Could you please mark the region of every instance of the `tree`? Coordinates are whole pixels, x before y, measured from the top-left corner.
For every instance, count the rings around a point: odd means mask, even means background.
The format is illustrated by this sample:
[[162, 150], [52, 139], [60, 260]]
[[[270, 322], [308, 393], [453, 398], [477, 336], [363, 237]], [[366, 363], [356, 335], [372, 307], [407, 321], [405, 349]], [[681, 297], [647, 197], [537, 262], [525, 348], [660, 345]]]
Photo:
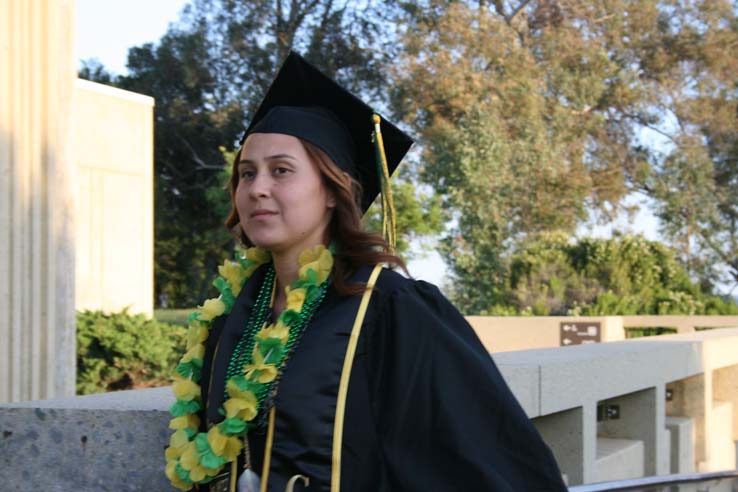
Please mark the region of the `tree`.
[[82, 66], [77, 74], [79, 78], [103, 84], [112, 85], [114, 84], [114, 77], [97, 58], [91, 58], [93, 59], [82, 60]]
[[[378, 4], [357, 6], [326, 0], [262, 1], [196, 0], [185, 9], [179, 22], [171, 26], [159, 42], [130, 48], [128, 58], [129, 74], [112, 81], [119, 87], [155, 97], [155, 302], [167, 297], [169, 306], [191, 306], [208, 295], [210, 277], [232, 246], [233, 240], [224, 227], [223, 179], [231, 164], [223, 154], [232, 155], [250, 114], [254, 112], [281, 62], [292, 47], [298, 49], [312, 62], [355, 92], [381, 105], [388, 95], [383, 69], [392, 56], [379, 33], [382, 12]], [[428, 213], [438, 213], [430, 201], [415, 193], [410, 185], [403, 185], [399, 198], [413, 202], [409, 197], [422, 201], [407, 215], [403, 209], [399, 222], [408, 226], [408, 238], [431, 229], [428, 224], [440, 226], [440, 222], [429, 219]], [[103, 73], [97, 65], [83, 68], [84, 75], [97, 78]]]
[[661, 135], [664, 141], [663, 150], [650, 156], [651, 174], [639, 183], [643, 190], [658, 201], [657, 212], [662, 221], [663, 231], [679, 248], [682, 259], [692, 273], [698, 276], [709, 286], [720, 280], [738, 286], [738, 125], [738, 65], [734, 55], [738, 45], [738, 21], [736, 5], [726, 1], [714, 1], [695, 4], [676, 4], [668, 17], [663, 13], [658, 19], [658, 29], [649, 44], [649, 56], [644, 58], [644, 65], [649, 69], [656, 90], [647, 114], [649, 126]]
[[[735, 114], [733, 59], [724, 52], [734, 44], [735, 16], [727, 0], [704, 3], [634, 0], [588, 2], [573, 0], [541, 0], [460, 2], [431, 0], [403, 3], [404, 49], [395, 73], [399, 86], [394, 98], [420, 136], [424, 149], [421, 179], [436, 186], [456, 223], [443, 242], [443, 254], [452, 268], [454, 297], [464, 311], [476, 312], [504, 298], [510, 255], [530, 234], [558, 230], [570, 232], [593, 211], [605, 220], [620, 210], [623, 198], [633, 192], [645, 192], [663, 204], [670, 203], [658, 182], [664, 182], [668, 167], [660, 146], [650, 145], [645, 136], [664, 133], [665, 110], [679, 107], [683, 95], [704, 103], [707, 95], [724, 94], [725, 112]], [[719, 152], [711, 150], [703, 129], [701, 139], [675, 140], [674, 145], [683, 153], [697, 146], [685, 161], [695, 170], [691, 157], [699, 154], [712, 163]], [[705, 44], [715, 48], [714, 56], [690, 69], [691, 82], [679, 86], [681, 63], [692, 63], [691, 48]], [[687, 124], [699, 128], [718, 128], [723, 142], [736, 119], [711, 117], [705, 110], [703, 121]], [[702, 229], [724, 235], [730, 228], [712, 219]], [[665, 225], [673, 214], [668, 206], [662, 215]], [[701, 89], [702, 79], [721, 79]], [[708, 98], [716, 110], [719, 101]], [[704, 78], [700, 70], [714, 73]]]

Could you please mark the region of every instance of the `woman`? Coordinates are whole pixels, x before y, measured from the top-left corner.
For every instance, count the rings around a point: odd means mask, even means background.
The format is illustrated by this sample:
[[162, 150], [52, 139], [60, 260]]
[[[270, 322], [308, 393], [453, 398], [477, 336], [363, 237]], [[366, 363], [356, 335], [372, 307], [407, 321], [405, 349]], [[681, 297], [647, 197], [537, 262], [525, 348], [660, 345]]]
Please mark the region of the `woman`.
[[172, 440], [167, 451], [167, 475], [177, 488], [206, 490], [423, 491], [483, 490], [488, 491], [565, 491], [553, 457], [513, 397], [473, 330], [432, 284], [410, 280], [376, 265], [384, 263], [405, 269], [383, 238], [361, 231], [360, 218], [412, 142], [393, 126], [383, 122], [373, 138], [380, 150], [384, 134], [388, 166], [377, 176], [370, 135], [372, 111], [295, 54], [290, 54], [250, 126], [234, 166], [231, 183], [233, 209], [227, 223], [250, 248], [241, 259], [223, 264], [215, 284], [222, 293], [218, 299], [207, 301], [191, 318], [187, 352], [177, 369]]

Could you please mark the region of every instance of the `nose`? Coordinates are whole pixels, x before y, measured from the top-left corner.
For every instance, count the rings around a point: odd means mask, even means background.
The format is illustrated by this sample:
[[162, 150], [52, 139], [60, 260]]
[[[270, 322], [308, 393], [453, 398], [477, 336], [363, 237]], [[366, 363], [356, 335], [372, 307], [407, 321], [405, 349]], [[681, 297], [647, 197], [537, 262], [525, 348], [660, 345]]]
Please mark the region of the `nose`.
[[255, 198], [268, 196], [270, 193], [272, 182], [268, 172], [257, 172], [255, 176], [252, 179], [249, 185], [249, 195]]

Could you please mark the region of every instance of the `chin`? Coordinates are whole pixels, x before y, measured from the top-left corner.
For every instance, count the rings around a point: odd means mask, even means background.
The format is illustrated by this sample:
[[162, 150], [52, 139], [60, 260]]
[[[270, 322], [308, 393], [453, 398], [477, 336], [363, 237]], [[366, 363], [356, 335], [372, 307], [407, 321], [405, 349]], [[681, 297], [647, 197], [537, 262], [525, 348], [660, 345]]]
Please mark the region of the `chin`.
[[259, 248], [271, 251], [275, 249], [279, 249], [281, 242], [275, 238], [257, 234], [253, 235], [247, 235], [250, 243]]

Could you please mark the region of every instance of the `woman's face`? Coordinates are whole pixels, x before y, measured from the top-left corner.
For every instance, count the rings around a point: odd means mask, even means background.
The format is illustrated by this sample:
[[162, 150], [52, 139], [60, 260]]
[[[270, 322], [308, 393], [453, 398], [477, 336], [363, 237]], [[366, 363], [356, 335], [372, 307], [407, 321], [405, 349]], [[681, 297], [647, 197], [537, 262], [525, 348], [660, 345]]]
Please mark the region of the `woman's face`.
[[310, 159], [303, 145], [297, 138], [282, 134], [264, 134], [256, 133], [248, 136], [241, 152], [238, 167], [239, 179], [235, 195], [236, 207], [242, 229], [253, 244], [276, 253], [299, 252], [327, 241], [327, 231], [336, 201], [324, 185], [316, 164]]

